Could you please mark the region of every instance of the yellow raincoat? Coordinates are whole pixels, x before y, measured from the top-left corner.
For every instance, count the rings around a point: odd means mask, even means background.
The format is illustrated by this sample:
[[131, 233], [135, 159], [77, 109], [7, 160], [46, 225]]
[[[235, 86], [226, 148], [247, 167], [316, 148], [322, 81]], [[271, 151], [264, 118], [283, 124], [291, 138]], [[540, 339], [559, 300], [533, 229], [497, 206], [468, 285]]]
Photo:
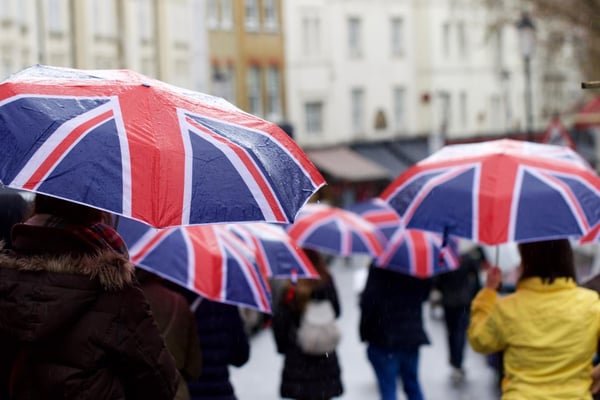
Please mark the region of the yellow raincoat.
[[540, 278], [528, 278], [520, 282], [515, 293], [499, 298], [496, 291], [485, 288], [481, 290], [473, 301], [471, 309], [471, 320], [468, 332], [469, 342], [475, 351], [485, 353], [504, 351], [505, 376], [502, 383], [503, 400], [557, 400], [592, 399], [590, 392], [592, 360], [596, 352], [600, 331], [600, 301], [597, 292], [578, 287], [574, 281], [566, 278], [558, 278], [551, 284], [544, 284]]

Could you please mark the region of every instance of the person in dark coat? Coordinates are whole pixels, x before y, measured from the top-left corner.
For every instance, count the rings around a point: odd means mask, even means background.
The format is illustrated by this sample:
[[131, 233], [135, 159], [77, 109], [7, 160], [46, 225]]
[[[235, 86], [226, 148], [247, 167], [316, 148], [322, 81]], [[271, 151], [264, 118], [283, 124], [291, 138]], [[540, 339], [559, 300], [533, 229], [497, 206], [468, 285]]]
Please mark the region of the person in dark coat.
[[[5, 249], [12, 248], [12, 243], [10, 235], [12, 227], [17, 223], [23, 222], [29, 214], [29, 206], [26, 200], [15, 190], [7, 188], [0, 188], [0, 241], [2, 241]], [[12, 345], [8, 345], [10, 338], [0, 334], [0, 342], [7, 345], [0, 347], [0, 400], [9, 400], [8, 385], [10, 371], [15, 354], [15, 350], [16, 344]]]
[[229, 366], [242, 367], [250, 358], [250, 344], [237, 306], [216, 302], [200, 297], [192, 304], [202, 353], [202, 367], [200, 377], [196, 380], [188, 382], [189, 391], [192, 400], [236, 400], [235, 389], [230, 381]]
[[320, 276], [320, 279], [302, 279], [295, 283], [289, 281], [282, 287], [282, 295], [274, 310], [272, 321], [272, 329], [278, 353], [284, 355], [284, 364], [281, 377], [280, 392], [281, 397], [302, 400], [327, 400], [341, 395], [344, 391], [341, 379], [341, 371], [336, 351], [322, 355], [313, 355], [304, 353], [297, 343], [297, 333], [303, 311], [310, 299], [330, 299], [337, 319], [341, 312], [337, 291], [334, 282], [320, 253], [310, 249], [304, 249], [305, 253], [312, 262]]
[[465, 372], [463, 368], [463, 360], [468, 328], [471, 302], [481, 287], [479, 276], [480, 268], [485, 259], [482, 249], [478, 246], [461, 255], [461, 261], [459, 267], [455, 270], [443, 273], [434, 277], [433, 284], [441, 293], [441, 301], [444, 312], [444, 319], [446, 330], [449, 358], [449, 362], [452, 368], [451, 380], [457, 385], [465, 379]]
[[150, 304], [151, 310], [167, 348], [175, 359], [176, 365], [181, 377], [175, 400], [189, 400], [190, 398], [187, 382], [198, 379], [201, 372], [201, 358], [200, 345], [194, 316], [190, 310], [188, 302], [184, 296], [176, 291], [169, 288], [162, 278], [140, 268], [136, 268], [136, 275], [147, 300]]
[[16, 356], [11, 366], [9, 389], [12, 399], [111, 399], [115, 400], [148, 399], [173, 399], [177, 388], [179, 378], [174, 361], [165, 346], [144, 295], [135, 280], [134, 267], [128, 259], [109, 245], [119, 235], [94, 227], [102, 221], [102, 212], [88, 207], [37, 194], [35, 201], [34, 215], [23, 223], [14, 225], [11, 233], [13, 249], [0, 251], [0, 333], [12, 339], [9, 345], [15, 345]]
[[361, 341], [367, 342], [367, 355], [376, 376], [382, 400], [396, 400], [396, 379], [400, 377], [408, 400], [422, 400], [423, 396], [418, 377], [419, 349], [430, 342], [423, 325], [423, 303], [427, 300], [432, 286], [431, 279], [422, 279], [371, 265], [365, 287], [361, 295], [360, 304], [361, 312], [359, 330]]

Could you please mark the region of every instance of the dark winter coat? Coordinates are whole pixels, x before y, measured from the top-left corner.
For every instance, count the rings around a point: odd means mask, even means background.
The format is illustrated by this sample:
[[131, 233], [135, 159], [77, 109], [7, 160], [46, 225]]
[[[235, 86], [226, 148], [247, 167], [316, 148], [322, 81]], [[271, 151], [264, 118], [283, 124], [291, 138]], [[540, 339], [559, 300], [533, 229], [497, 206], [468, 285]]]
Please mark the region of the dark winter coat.
[[455, 270], [443, 273], [434, 277], [433, 284], [442, 294], [442, 306], [452, 308], [464, 308], [469, 313], [471, 302], [481, 287], [479, 276], [479, 270], [482, 256], [478, 250], [471, 253], [467, 253], [462, 256], [460, 266]]
[[240, 367], [248, 361], [250, 354], [250, 348], [249, 341], [245, 332], [242, 319], [236, 306], [211, 301], [204, 298], [194, 312], [202, 353], [202, 370], [199, 379], [188, 383], [191, 398], [195, 400], [236, 400], [234, 389], [230, 381], [229, 370], [230, 365]]
[[362, 293], [360, 302], [361, 314], [359, 327], [361, 340], [385, 349], [394, 350], [412, 350], [422, 345], [430, 343], [423, 326], [423, 317], [422, 312], [423, 302], [427, 300], [431, 289], [431, 280], [416, 278], [405, 274], [371, 266], [365, 287]]
[[[280, 392], [281, 397], [296, 399], [329, 399], [341, 395], [344, 389], [341, 379], [341, 370], [336, 352], [323, 355], [310, 355], [303, 352], [297, 344], [296, 337], [301, 317], [300, 313], [293, 309], [285, 300], [285, 293], [274, 311], [272, 326], [278, 352], [285, 355], [281, 381]], [[341, 313], [337, 291], [332, 279], [324, 279], [324, 285], [314, 289], [310, 298], [317, 299], [330, 299], [338, 318]]]
[[173, 400], [189, 400], [190, 396], [188, 390], [187, 381], [199, 379], [201, 371], [201, 360], [200, 345], [194, 316], [190, 310], [189, 305], [185, 297], [164, 285], [159, 278], [153, 276], [149, 273], [141, 274], [138, 270], [138, 276], [143, 291], [150, 305], [151, 309], [167, 348], [174, 358], [181, 377], [177, 394]]
[[138, 399], [173, 399], [179, 378], [172, 358], [165, 347], [142, 291], [133, 281], [134, 267], [128, 260], [111, 250], [93, 250], [78, 237], [57, 229], [24, 225], [13, 230], [13, 251], [4, 250], [0, 255], [0, 331], [10, 342], [1, 342], [0, 346], [14, 346], [17, 354], [12, 366], [11, 385], [15, 399], [99, 399], [123, 400]]

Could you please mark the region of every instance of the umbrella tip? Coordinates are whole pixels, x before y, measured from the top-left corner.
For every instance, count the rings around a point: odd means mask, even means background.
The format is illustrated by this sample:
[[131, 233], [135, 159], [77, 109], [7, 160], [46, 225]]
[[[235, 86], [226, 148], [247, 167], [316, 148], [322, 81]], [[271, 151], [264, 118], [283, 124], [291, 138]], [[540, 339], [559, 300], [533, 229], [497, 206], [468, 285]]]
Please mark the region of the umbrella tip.
[[141, 85], [145, 87], [151, 87], [151, 85], [147, 83], [142, 83]]

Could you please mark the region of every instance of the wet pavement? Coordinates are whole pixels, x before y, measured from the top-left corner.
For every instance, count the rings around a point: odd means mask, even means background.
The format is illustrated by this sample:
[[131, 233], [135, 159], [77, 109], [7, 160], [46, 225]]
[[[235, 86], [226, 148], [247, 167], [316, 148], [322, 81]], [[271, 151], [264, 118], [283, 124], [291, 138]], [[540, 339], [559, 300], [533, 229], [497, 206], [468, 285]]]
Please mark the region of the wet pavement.
[[[486, 363], [484, 356], [474, 352], [467, 346], [465, 357], [466, 382], [456, 387], [450, 380], [451, 369], [447, 361], [447, 352], [444, 326], [439, 314], [430, 310], [426, 305], [423, 314], [432, 345], [422, 347], [419, 373], [425, 397], [429, 400], [496, 400], [500, 398], [496, 386], [494, 372]], [[352, 259], [349, 263], [342, 259], [335, 259], [331, 265], [331, 270], [335, 278], [342, 304], [342, 316], [339, 322], [344, 334], [338, 353], [342, 369], [342, 378], [346, 392], [338, 399], [351, 400], [379, 399], [375, 377], [366, 356], [366, 345], [360, 342], [358, 335], [359, 312], [356, 291], [364, 262], [359, 259]], [[268, 328], [251, 337], [251, 356], [249, 362], [241, 368], [231, 368], [232, 382], [239, 400], [271, 400], [280, 399], [278, 391], [283, 358], [276, 353], [273, 336]], [[399, 383], [399, 400], [405, 400]]]

